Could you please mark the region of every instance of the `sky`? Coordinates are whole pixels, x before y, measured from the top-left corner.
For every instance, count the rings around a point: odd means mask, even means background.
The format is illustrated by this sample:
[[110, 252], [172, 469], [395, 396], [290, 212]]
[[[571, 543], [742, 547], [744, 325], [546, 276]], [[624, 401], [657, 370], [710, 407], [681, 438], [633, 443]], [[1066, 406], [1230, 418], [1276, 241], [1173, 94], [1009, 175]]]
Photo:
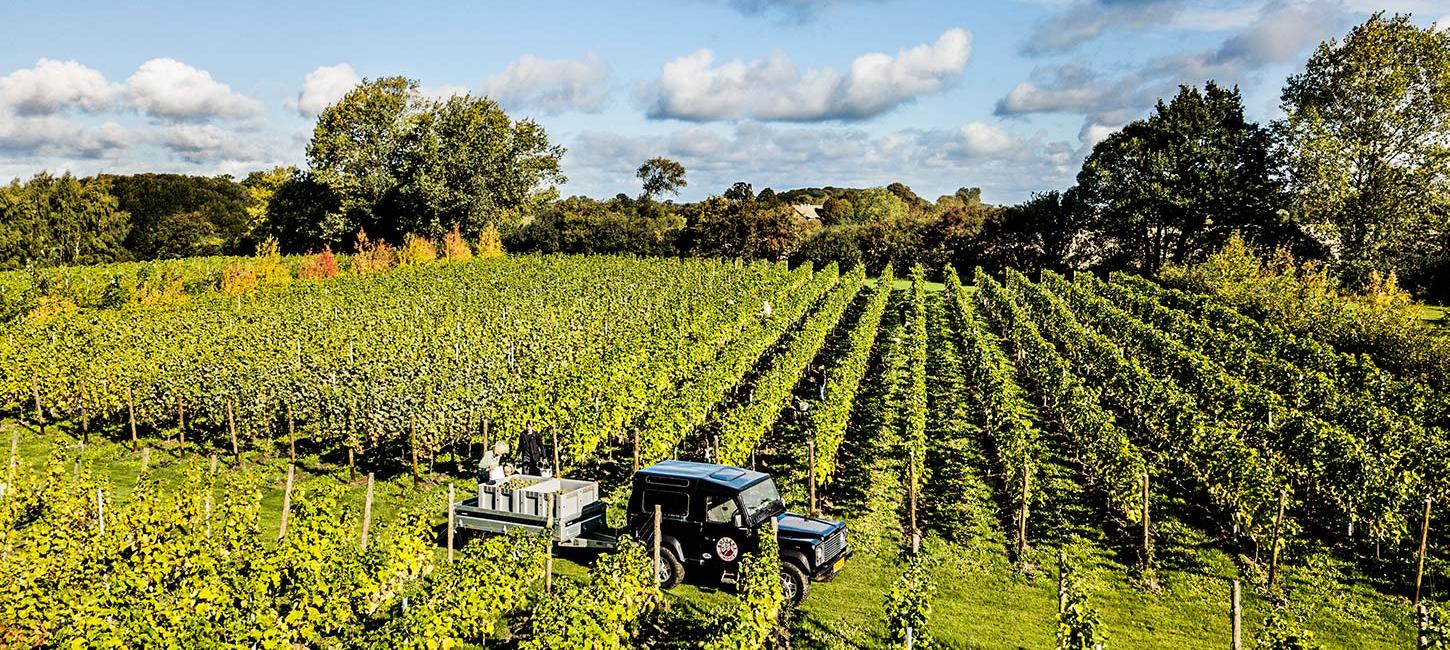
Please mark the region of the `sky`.
[[1450, 0], [1005, 0], [933, 2], [918, 0], [635, 0], [619, 2], [408, 2], [359, 0], [343, 4], [288, 1], [12, 2], [0, 6], [8, 30], [0, 49], [0, 179], [25, 178], [43, 170], [81, 174], [151, 171], [240, 176], [279, 165], [306, 166], [305, 149], [317, 114], [361, 79], [404, 74], [430, 95], [481, 94], [497, 100], [512, 116], [542, 123], [553, 142], [564, 146], [562, 194], [602, 197], [640, 192], [634, 170], [647, 158], [665, 155], [688, 168], [685, 201], [721, 193], [737, 180], [777, 189], [826, 185], [862, 187], [904, 182], [927, 199], [975, 185], [988, 203], [1015, 203], [1038, 191], [1068, 188], [1092, 145], [1174, 93], [1179, 83], [1239, 85], [1250, 119], [1277, 119], [1281, 87], [1322, 41], [1340, 37], [1375, 11], [1410, 13], [1416, 23], [1450, 25]]

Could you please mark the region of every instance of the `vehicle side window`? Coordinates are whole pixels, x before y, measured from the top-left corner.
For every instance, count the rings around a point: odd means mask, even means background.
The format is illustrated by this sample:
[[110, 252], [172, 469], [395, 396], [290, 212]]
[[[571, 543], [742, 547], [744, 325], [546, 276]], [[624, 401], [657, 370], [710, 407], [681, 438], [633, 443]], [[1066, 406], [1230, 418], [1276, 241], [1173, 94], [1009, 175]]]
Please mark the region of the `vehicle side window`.
[[643, 495], [643, 507], [646, 514], [652, 514], [655, 505], [659, 505], [663, 516], [679, 519], [688, 519], [689, 498], [687, 494], [673, 491], [646, 489]]
[[735, 515], [739, 512], [737, 504], [733, 497], [714, 497], [708, 502], [710, 505], [707, 509], [705, 518], [707, 523], [733, 523]]

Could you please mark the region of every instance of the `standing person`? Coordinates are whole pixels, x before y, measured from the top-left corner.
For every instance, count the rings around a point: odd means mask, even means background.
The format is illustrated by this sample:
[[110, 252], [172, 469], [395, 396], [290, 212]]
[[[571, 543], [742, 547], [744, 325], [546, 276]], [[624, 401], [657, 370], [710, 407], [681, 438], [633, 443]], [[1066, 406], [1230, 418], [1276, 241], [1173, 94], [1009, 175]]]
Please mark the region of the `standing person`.
[[542, 436], [534, 430], [530, 422], [525, 430], [520, 433], [517, 447], [520, 455], [520, 464], [519, 469], [522, 474], [536, 476], [540, 476], [540, 466], [545, 454]]

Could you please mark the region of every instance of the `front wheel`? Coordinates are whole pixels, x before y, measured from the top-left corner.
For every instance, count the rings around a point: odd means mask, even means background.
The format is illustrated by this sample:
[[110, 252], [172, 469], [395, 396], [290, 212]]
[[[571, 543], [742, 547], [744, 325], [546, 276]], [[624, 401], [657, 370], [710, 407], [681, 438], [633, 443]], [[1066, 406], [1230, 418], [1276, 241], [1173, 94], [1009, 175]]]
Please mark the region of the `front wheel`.
[[806, 597], [809, 592], [810, 582], [801, 569], [792, 563], [782, 563], [780, 574], [782, 592], [785, 600], [795, 605], [799, 605]]
[[680, 560], [676, 558], [674, 552], [668, 549], [661, 549], [659, 565], [656, 569], [656, 577], [660, 588], [666, 590], [671, 589], [681, 584], [684, 578], [685, 569]]

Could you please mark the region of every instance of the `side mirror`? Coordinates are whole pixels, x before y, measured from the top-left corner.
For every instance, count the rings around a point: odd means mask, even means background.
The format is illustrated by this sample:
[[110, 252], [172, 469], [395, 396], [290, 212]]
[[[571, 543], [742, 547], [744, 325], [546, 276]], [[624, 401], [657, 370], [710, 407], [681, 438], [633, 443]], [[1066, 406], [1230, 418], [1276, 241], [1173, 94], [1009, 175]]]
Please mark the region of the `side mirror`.
[[733, 525], [737, 528], [745, 528], [744, 523], [743, 516], [738, 512], [733, 515], [732, 519]]

